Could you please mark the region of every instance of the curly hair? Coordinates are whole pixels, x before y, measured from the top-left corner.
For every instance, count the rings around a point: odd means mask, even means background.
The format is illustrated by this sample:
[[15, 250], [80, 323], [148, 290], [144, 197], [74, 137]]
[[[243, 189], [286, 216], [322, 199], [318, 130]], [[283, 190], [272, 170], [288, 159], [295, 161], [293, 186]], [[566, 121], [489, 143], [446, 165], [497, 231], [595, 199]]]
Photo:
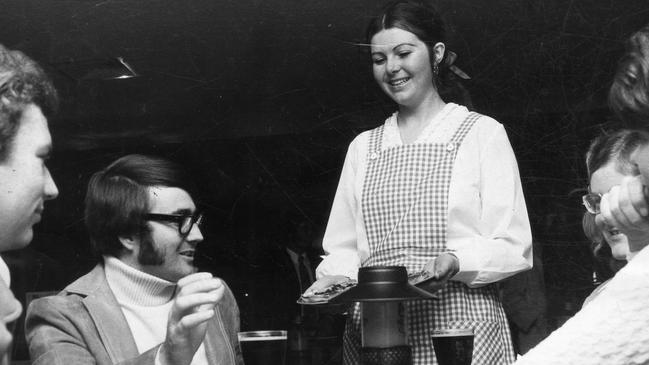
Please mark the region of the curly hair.
[[20, 51], [9, 49], [0, 44], [0, 162], [5, 161], [8, 156], [22, 116], [22, 112], [27, 105], [34, 104], [40, 107], [44, 115], [49, 118], [57, 111], [59, 102], [57, 93], [52, 82], [41, 67], [33, 60]]
[[616, 73], [609, 94], [609, 104], [612, 110], [620, 117], [622, 121], [626, 122], [633, 126], [641, 125], [646, 128], [649, 126], [649, 24], [635, 33], [628, 39], [626, 47], [626, 52], [619, 62]]

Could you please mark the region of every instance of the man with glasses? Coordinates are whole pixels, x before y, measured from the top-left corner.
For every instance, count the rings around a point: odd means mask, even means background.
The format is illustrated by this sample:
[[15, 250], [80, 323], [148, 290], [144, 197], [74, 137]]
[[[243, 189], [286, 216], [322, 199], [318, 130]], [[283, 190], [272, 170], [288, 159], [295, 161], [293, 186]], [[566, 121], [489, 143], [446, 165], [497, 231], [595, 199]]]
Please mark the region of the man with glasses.
[[205, 272], [197, 272], [193, 262], [196, 247], [203, 239], [200, 229], [202, 217], [190, 195], [192, 188], [187, 178], [178, 166], [166, 160], [138, 155], [130, 155], [119, 159], [93, 175], [89, 183], [85, 204], [85, 220], [94, 247], [102, 256], [102, 262], [91, 271], [64, 289], [59, 295], [35, 300], [27, 310], [26, 331], [33, 364], [149, 364], [153, 365], [242, 364], [237, 335], [239, 328], [239, 311], [233, 295], [224, 282]]

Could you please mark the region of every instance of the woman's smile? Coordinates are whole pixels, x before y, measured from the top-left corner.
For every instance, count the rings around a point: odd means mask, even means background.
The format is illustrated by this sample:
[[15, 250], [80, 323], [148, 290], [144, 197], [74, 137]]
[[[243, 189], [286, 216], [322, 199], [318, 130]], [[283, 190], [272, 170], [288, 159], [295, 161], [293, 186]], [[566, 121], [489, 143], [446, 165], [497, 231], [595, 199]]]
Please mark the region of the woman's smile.
[[404, 78], [393, 79], [388, 82], [390, 85], [391, 86], [397, 88], [405, 85], [411, 78], [409, 77], [402, 77]]

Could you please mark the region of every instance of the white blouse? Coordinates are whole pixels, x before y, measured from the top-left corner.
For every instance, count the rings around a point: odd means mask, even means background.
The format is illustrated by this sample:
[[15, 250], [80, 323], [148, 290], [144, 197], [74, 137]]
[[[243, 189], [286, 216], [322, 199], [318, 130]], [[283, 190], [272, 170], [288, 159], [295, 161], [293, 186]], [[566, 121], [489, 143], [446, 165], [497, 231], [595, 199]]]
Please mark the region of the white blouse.
[[[498, 281], [532, 267], [532, 244], [531, 231], [516, 160], [503, 126], [492, 118], [482, 116], [466, 136], [458, 151], [452, 173], [448, 202], [447, 249], [455, 254], [460, 264], [460, 270], [453, 279], [475, 287]], [[360, 202], [366, 170], [370, 131], [364, 131], [351, 142], [345, 160], [323, 241], [323, 248], [326, 254], [316, 271], [318, 278], [327, 275], [344, 275], [356, 279], [358, 269], [369, 256], [370, 251]], [[448, 143], [469, 112], [465, 107], [449, 103], [433, 119], [414, 143]], [[385, 150], [402, 144], [395, 113], [386, 120], [381, 149]]]

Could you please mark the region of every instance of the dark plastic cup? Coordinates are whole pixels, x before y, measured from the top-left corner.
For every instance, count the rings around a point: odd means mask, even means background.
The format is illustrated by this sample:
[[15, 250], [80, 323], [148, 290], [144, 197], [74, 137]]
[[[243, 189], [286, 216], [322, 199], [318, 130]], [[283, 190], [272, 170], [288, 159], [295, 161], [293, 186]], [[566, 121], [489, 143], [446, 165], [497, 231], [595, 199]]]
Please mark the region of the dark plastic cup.
[[434, 330], [432, 337], [435, 354], [439, 365], [471, 365], [472, 359], [473, 346], [474, 336], [473, 329], [445, 329], [441, 330]]
[[245, 365], [284, 365], [286, 356], [287, 331], [281, 330], [270, 330], [268, 331], [256, 331], [240, 332], [238, 336], [242, 351]]

